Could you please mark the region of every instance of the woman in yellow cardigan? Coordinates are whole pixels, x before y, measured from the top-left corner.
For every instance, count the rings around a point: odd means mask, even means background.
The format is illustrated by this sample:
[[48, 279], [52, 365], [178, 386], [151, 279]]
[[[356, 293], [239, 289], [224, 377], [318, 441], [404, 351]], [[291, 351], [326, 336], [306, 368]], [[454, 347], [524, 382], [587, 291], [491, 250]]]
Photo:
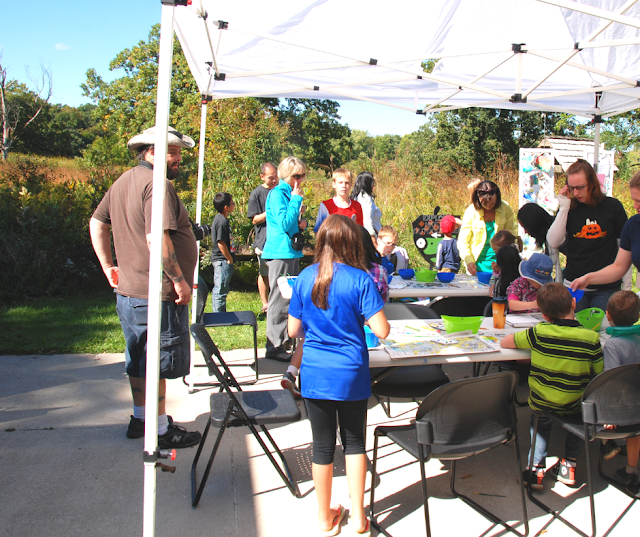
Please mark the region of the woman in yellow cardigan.
[[507, 203], [501, 200], [501, 194], [498, 186], [493, 181], [482, 181], [476, 187], [471, 197], [472, 204], [468, 207], [464, 214], [458, 240], [459, 253], [467, 268], [469, 274], [475, 275], [477, 271], [492, 272], [492, 262], [495, 262], [495, 253], [490, 245], [490, 240], [497, 231], [505, 229], [515, 233], [513, 211]]

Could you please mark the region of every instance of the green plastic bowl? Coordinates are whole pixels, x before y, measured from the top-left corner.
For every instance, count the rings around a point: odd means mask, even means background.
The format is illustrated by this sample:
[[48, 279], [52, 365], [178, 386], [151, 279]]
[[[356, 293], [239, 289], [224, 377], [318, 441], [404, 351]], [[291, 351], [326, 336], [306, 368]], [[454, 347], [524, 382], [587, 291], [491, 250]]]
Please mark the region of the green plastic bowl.
[[447, 333], [452, 333], [471, 330], [473, 334], [477, 334], [484, 318], [483, 316], [479, 316], [459, 317], [442, 315], [441, 317]]
[[430, 283], [434, 282], [437, 274], [437, 271], [426, 269], [419, 269], [415, 271], [415, 277], [417, 281]]
[[605, 312], [599, 308], [588, 308], [575, 314], [576, 320], [584, 327], [591, 330], [595, 331], [599, 331], [601, 327], [603, 320], [605, 316]]

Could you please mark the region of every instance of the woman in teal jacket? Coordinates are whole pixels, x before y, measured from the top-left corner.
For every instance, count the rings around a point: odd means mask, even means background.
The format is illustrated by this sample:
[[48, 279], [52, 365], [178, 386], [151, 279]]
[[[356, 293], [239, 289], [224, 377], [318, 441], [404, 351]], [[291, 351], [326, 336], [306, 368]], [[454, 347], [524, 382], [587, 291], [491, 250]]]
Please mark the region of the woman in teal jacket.
[[292, 355], [283, 347], [288, 340], [287, 325], [289, 301], [282, 296], [276, 282], [279, 276], [297, 276], [299, 272], [299, 260], [303, 255], [302, 251], [293, 250], [291, 237], [307, 227], [307, 221], [300, 218], [300, 211], [303, 199], [303, 192], [300, 185], [306, 176], [306, 166], [303, 161], [290, 155], [283, 160], [278, 167], [279, 184], [270, 191], [266, 203], [266, 212], [267, 236], [262, 255], [269, 269], [270, 294], [267, 315], [267, 330], [266, 357], [280, 361], [289, 362]]

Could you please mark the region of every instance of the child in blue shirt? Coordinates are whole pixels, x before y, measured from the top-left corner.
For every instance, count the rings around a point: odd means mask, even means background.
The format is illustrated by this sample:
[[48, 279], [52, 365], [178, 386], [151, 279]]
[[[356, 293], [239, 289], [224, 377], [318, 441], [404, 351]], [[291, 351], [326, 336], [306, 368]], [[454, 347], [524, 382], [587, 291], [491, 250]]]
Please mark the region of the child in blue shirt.
[[457, 240], [451, 237], [456, 228], [456, 219], [452, 216], [447, 214], [440, 222], [440, 229], [444, 236], [442, 240], [438, 245], [435, 268], [439, 271], [444, 272], [449, 272], [458, 273], [460, 266], [460, 256], [458, 251]]
[[304, 337], [301, 371], [302, 389], [313, 434], [313, 454], [312, 473], [318, 501], [319, 530], [326, 535], [338, 534], [345, 509], [339, 505], [331, 507], [331, 489], [337, 425], [336, 412], [345, 456], [351, 508], [351, 522], [355, 533], [368, 533], [370, 523], [364, 514], [364, 489], [367, 466], [365, 450], [365, 438], [367, 403], [371, 394], [368, 355], [364, 330], [365, 319], [376, 336], [384, 338], [389, 334], [389, 324], [382, 309], [383, 301], [375, 284], [363, 265], [364, 251], [357, 224], [343, 215], [331, 215], [324, 221], [317, 235], [315, 263], [302, 271], [295, 282], [289, 308], [288, 328], [290, 337]]

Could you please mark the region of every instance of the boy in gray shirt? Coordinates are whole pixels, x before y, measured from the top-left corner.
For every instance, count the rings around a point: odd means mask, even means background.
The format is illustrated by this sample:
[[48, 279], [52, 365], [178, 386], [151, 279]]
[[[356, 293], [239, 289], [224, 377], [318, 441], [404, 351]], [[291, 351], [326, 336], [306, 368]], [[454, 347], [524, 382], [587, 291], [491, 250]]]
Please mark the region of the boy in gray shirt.
[[[640, 325], [635, 325], [640, 316], [640, 300], [636, 294], [630, 291], [618, 291], [609, 298], [606, 315], [611, 326], [606, 331], [612, 337], [603, 343], [604, 363], [604, 370], [628, 364], [640, 364]], [[617, 474], [625, 483], [629, 491], [637, 495], [640, 488], [638, 476], [638, 459], [640, 451], [640, 437], [627, 438], [627, 466], [618, 470]], [[610, 441], [605, 444], [605, 458], [611, 458], [621, 450], [614, 441]]]

